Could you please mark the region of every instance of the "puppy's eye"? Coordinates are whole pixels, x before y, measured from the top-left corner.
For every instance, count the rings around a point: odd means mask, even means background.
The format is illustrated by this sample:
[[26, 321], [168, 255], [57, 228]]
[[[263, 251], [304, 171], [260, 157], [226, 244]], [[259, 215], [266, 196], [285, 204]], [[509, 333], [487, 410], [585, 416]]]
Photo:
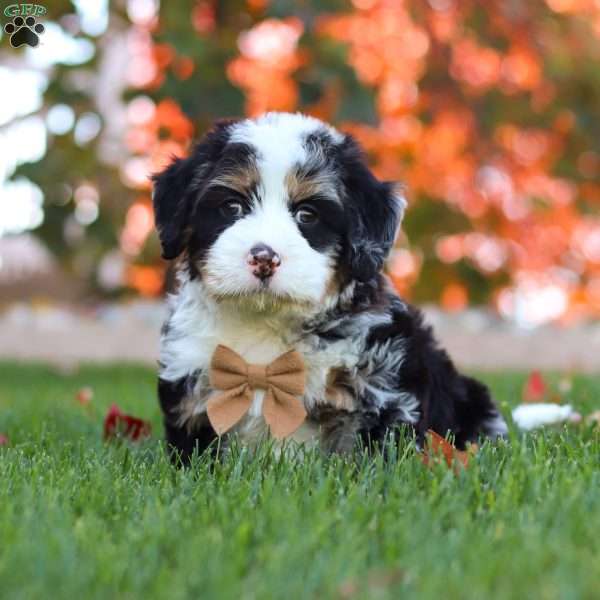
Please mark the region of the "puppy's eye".
[[295, 221], [300, 225], [312, 225], [318, 221], [318, 214], [313, 208], [303, 207], [296, 211], [294, 215]]
[[226, 217], [232, 218], [238, 218], [242, 216], [244, 212], [244, 208], [242, 203], [237, 200], [231, 199], [222, 204], [220, 208], [221, 213]]

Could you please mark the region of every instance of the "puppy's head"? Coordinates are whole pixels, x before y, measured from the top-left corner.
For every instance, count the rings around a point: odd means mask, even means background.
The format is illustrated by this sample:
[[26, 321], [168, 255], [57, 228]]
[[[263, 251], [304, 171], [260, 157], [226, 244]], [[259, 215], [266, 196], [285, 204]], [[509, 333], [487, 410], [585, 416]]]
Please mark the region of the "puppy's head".
[[175, 160], [166, 170], [155, 176], [154, 207], [164, 258], [173, 259], [184, 252], [192, 277], [201, 277], [210, 294], [221, 299], [239, 299], [265, 306], [294, 303], [318, 305], [353, 280], [368, 282], [377, 276], [393, 243], [404, 207], [404, 201], [391, 184], [378, 181], [366, 167], [358, 147], [352, 138], [315, 119], [297, 114], [269, 113], [255, 120], [220, 123], [198, 144], [188, 158]]

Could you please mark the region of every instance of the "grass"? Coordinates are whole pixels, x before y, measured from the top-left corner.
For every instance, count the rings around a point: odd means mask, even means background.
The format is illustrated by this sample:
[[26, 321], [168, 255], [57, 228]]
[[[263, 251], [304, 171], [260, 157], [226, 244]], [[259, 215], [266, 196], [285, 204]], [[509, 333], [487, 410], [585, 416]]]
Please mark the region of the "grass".
[[[187, 472], [170, 468], [160, 444], [160, 419], [155, 398], [153, 371], [136, 367], [84, 368], [68, 376], [44, 366], [0, 366], [0, 432], [10, 435], [11, 445], [0, 449], [0, 597], [8, 599], [57, 598], [242, 598], [246, 599], [291, 598], [598, 598], [600, 574], [600, 433], [590, 427], [568, 427], [522, 436], [513, 432], [508, 444], [484, 445], [469, 469], [456, 476], [443, 465], [427, 470], [408, 447], [385, 465], [379, 458], [353, 461], [307, 453], [301, 462], [277, 458], [265, 447], [253, 456], [239, 449], [213, 469], [201, 459]], [[154, 438], [140, 445], [102, 442], [102, 417], [111, 402], [154, 423]], [[584, 413], [600, 407], [600, 381], [578, 376], [568, 399]], [[506, 374], [485, 377], [506, 411], [518, 400], [524, 375]], [[84, 384], [93, 387], [95, 415], [89, 414], [73, 398]]]

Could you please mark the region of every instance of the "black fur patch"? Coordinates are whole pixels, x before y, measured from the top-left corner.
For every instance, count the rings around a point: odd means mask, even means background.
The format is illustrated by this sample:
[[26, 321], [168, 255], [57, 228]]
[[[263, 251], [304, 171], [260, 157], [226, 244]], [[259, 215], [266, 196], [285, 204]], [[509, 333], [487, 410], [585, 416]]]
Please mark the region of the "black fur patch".
[[192, 392], [196, 381], [196, 374], [173, 382], [166, 381], [159, 378], [158, 383], [158, 393], [160, 405], [163, 412], [166, 439], [171, 459], [174, 463], [189, 464], [194, 453], [200, 455], [206, 451], [218, 437], [206, 419], [196, 421], [191, 428], [186, 425], [181, 426], [178, 422], [178, 408], [183, 400]]
[[189, 270], [192, 277], [197, 276], [196, 266], [205, 256], [208, 251], [224, 230], [234, 223], [237, 218], [224, 212], [223, 208], [226, 202], [235, 200], [246, 206], [246, 211], [250, 210], [248, 206], [248, 198], [230, 189], [222, 187], [209, 187], [197, 202], [194, 213], [191, 218], [191, 224], [188, 245]]
[[291, 206], [290, 209], [293, 213], [306, 207], [317, 213], [318, 219], [315, 223], [307, 225], [298, 224], [298, 228], [311, 247], [318, 251], [324, 251], [334, 247], [340, 244], [345, 230], [345, 217], [343, 209], [340, 204], [330, 199], [326, 198], [313, 197]]

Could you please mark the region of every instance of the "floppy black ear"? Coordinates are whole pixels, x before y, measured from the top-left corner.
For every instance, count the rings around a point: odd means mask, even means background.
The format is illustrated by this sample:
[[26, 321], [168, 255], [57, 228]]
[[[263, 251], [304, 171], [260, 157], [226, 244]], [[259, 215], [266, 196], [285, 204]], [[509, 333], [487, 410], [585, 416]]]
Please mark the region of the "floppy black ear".
[[344, 179], [347, 197], [347, 244], [348, 260], [352, 277], [360, 282], [367, 282], [373, 279], [382, 268], [396, 237], [406, 204], [401, 186], [391, 182], [381, 182], [373, 175], [364, 162], [356, 144], [352, 142], [351, 160]]
[[224, 120], [217, 123], [213, 129], [196, 145], [188, 158], [175, 158], [166, 169], [152, 177], [154, 183], [153, 200], [156, 227], [158, 231], [162, 249], [162, 256], [166, 259], [174, 259], [182, 252], [189, 236], [188, 225], [194, 206], [194, 200], [203, 183], [208, 179], [228, 140], [228, 130], [235, 121]]
[[166, 259], [174, 259], [182, 252], [186, 239], [186, 225], [188, 221], [192, 203], [188, 188], [194, 174], [194, 162], [191, 157], [185, 159], [177, 158], [162, 172], [153, 176], [154, 185], [153, 202], [156, 227], [158, 231], [162, 249], [162, 256]]

